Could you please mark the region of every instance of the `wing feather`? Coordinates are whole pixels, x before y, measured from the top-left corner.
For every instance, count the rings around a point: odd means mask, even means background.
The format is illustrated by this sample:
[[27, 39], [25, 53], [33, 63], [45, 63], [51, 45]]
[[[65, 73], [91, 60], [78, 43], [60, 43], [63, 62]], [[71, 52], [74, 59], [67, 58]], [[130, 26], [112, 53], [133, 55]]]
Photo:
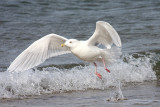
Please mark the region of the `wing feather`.
[[114, 28], [108, 23], [103, 21], [100, 21], [96, 22], [96, 28], [94, 33], [88, 40], [88, 44], [91, 45], [96, 45], [94, 44], [98, 43], [102, 44], [108, 48], [111, 48], [112, 44], [114, 43], [116, 46], [121, 47], [121, 40], [118, 34]]
[[8, 69], [8, 71], [12, 72], [13, 71], [22, 71], [27, 70], [40, 64], [46, 60], [47, 59], [51, 57], [64, 54], [69, 53], [70, 53], [70, 52], [69, 48], [65, 47], [62, 48], [61, 45], [63, 42], [64, 44], [67, 39], [61, 36], [54, 34], [50, 34], [48, 35], [47, 35], [36, 41], [32, 44], [17, 57], [11, 64]]

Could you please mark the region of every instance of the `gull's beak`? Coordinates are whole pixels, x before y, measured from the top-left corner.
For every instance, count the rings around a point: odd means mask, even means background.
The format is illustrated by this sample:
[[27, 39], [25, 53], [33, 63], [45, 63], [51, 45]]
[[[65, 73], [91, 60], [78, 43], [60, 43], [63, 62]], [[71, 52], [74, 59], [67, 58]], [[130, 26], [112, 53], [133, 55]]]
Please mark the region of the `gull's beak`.
[[66, 44], [61, 44], [61, 47], [64, 47], [65, 45]]

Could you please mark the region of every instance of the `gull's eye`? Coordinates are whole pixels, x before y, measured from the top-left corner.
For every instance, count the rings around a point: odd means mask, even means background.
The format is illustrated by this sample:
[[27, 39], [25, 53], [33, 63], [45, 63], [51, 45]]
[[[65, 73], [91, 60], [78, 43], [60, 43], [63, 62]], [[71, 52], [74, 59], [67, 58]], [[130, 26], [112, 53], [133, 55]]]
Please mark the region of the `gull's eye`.
[[71, 43], [72, 43], [72, 41], [68, 42]]

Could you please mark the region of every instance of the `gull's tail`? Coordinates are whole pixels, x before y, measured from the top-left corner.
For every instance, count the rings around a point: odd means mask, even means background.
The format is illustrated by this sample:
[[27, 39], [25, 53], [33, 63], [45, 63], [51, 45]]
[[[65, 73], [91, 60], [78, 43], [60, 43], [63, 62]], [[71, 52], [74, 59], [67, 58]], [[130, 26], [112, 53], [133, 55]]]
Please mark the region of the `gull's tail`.
[[114, 62], [118, 61], [118, 58], [119, 60], [122, 54], [121, 49], [121, 48], [115, 46], [109, 49], [104, 49], [105, 51], [105, 55], [106, 53], [105, 58], [106, 64], [110, 64]]

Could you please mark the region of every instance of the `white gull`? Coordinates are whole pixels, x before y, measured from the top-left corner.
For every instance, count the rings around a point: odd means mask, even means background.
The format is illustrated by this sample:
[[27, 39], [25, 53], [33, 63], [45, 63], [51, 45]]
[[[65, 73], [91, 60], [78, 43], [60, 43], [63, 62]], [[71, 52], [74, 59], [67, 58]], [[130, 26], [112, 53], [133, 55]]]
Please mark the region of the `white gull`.
[[[109, 62], [112, 58], [110, 57], [114, 55], [110, 55], [109, 52], [111, 49], [112, 44], [114, 44], [118, 47], [121, 47], [121, 41], [119, 36], [115, 29], [108, 23], [103, 21], [99, 21], [97, 22], [96, 23], [96, 28], [94, 33], [89, 39], [85, 41], [81, 41], [74, 39], [68, 39], [64, 37], [60, 36], [56, 34], [49, 34], [36, 41], [32, 44], [17, 57], [11, 64], [8, 69], [8, 71], [12, 72], [13, 71], [24, 71], [34, 67], [40, 64], [46, 60], [47, 59], [51, 57], [68, 53], [72, 53], [73, 54], [80, 59], [85, 61], [92, 62], [94, 63], [95, 67], [95, 71], [96, 75], [100, 78], [102, 78], [102, 75], [97, 72], [97, 65], [95, 61], [102, 61], [104, 65], [105, 70], [108, 72], [110, 72], [106, 67], [106, 62]], [[103, 49], [98, 47], [97, 44], [101, 44], [105, 46]]]

